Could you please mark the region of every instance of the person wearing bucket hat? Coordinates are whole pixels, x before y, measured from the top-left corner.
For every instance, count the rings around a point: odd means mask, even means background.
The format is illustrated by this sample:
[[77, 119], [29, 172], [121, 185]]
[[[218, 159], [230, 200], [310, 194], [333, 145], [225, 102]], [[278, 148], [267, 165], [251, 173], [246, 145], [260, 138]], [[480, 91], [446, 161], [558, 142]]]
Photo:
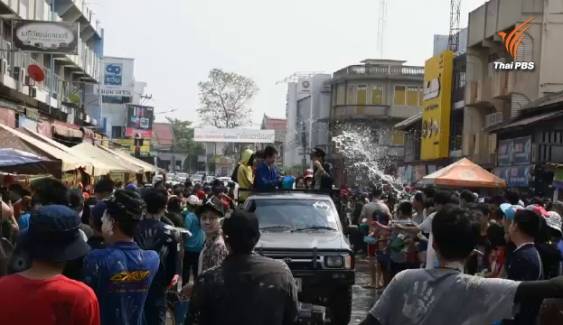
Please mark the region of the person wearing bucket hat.
[[205, 240], [205, 235], [201, 227], [200, 221], [195, 211], [200, 208], [203, 202], [195, 195], [190, 195], [187, 199], [187, 206], [184, 212], [184, 227], [193, 235], [187, 238], [184, 243], [183, 278], [183, 283], [189, 283], [190, 277], [190, 272], [193, 273], [194, 279], [198, 274], [199, 257]]
[[72, 280], [62, 275], [65, 263], [81, 257], [88, 253], [89, 247], [80, 234], [79, 229], [80, 219], [76, 212], [68, 207], [61, 205], [44, 205], [31, 214], [29, 230], [21, 237], [19, 243], [28, 253], [32, 261], [31, 267], [25, 271], [0, 278], [0, 304], [2, 311], [0, 315], [0, 324], [79, 324], [96, 325], [100, 324], [99, 307], [98, 301], [92, 289], [80, 282]]
[[314, 148], [310, 154], [310, 158], [313, 165], [313, 181], [312, 185], [314, 190], [326, 192], [330, 192], [332, 188], [333, 183], [332, 170], [332, 166], [325, 161], [325, 151], [319, 148]]
[[156, 251], [148, 250], [142, 250], [133, 239], [135, 229], [142, 217], [145, 204], [137, 192], [126, 190], [116, 190], [112, 196], [105, 202], [107, 207], [103, 214], [101, 227], [107, 246], [102, 249], [95, 249], [88, 254], [84, 261], [84, 281], [93, 288], [100, 301], [100, 309], [102, 324], [141, 324], [144, 311], [144, 307], [150, 286], [159, 268], [159, 257]]

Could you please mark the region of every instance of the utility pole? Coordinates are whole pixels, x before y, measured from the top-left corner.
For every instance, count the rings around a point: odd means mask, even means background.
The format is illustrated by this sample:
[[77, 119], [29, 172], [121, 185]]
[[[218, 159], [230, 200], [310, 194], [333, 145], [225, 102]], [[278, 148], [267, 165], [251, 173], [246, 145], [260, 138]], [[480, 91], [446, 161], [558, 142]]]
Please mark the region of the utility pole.
[[377, 53], [380, 59], [384, 59], [384, 46], [385, 30], [387, 11], [387, 0], [379, 0], [379, 15], [378, 19], [377, 42], [377, 47], [378, 45]]
[[303, 120], [301, 123], [302, 127], [301, 136], [301, 142], [303, 149], [303, 156], [302, 160], [303, 170], [303, 174], [305, 174], [307, 167], [306, 155], [307, 151], [307, 145], [306, 130], [305, 123]]
[[461, 29], [460, 26], [461, 8], [461, 4], [462, 0], [450, 0], [450, 25], [448, 43], [448, 49], [456, 54], [459, 48], [459, 33]]

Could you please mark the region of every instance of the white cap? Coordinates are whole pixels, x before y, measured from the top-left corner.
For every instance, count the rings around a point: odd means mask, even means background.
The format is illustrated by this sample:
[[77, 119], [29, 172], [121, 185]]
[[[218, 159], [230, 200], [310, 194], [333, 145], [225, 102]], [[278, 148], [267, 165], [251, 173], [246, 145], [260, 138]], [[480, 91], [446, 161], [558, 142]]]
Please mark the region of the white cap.
[[557, 212], [553, 211], [548, 211], [546, 216], [545, 217], [546, 222], [547, 226], [551, 228], [560, 232], [562, 232], [562, 221], [561, 217]]
[[190, 195], [187, 200], [187, 202], [189, 205], [196, 206], [200, 206], [202, 205], [202, 201], [195, 195]]

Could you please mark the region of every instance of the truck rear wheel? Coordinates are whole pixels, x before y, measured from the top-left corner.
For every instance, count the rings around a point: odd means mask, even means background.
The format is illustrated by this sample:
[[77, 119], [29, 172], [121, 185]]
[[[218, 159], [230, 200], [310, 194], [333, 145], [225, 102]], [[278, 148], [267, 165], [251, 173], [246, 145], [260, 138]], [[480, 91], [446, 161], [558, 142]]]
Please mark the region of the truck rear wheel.
[[352, 303], [352, 287], [348, 286], [341, 289], [333, 293], [333, 297], [329, 302], [330, 319], [332, 325], [348, 325], [351, 319]]

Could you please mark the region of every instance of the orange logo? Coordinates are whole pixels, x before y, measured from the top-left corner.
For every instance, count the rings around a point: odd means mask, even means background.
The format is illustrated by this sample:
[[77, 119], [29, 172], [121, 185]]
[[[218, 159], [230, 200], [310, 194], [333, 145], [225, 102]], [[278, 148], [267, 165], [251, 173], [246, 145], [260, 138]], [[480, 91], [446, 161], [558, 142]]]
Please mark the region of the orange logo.
[[516, 59], [518, 52], [520, 46], [525, 37], [524, 33], [529, 29], [531, 21], [536, 17], [530, 17], [522, 23], [516, 26], [510, 33], [502, 32], [498, 32], [498, 34], [501, 38], [504, 44], [507, 51], [512, 57], [514, 59]]

